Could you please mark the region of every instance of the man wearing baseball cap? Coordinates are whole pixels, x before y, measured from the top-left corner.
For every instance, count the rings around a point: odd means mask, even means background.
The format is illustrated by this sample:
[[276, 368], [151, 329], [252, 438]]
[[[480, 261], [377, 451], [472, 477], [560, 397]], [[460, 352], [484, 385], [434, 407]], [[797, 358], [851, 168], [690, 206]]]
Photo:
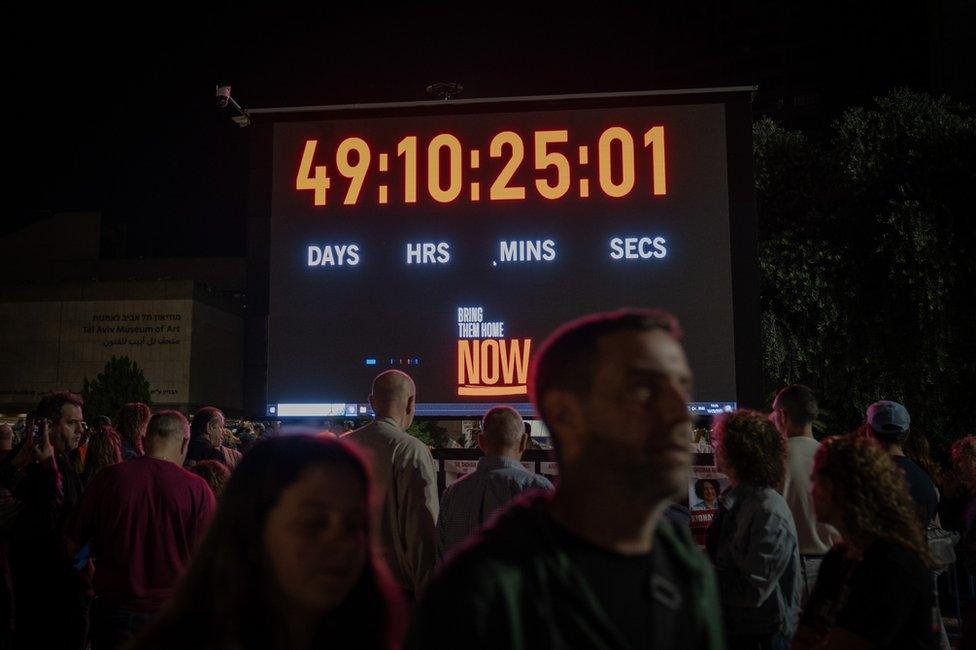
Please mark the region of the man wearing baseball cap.
[[905, 455], [902, 445], [910, 433], [910, 417], [906, 408], [897, 402], [882, 400], [870, 405], [867, 410], [866, 417], [869, 432], [888, 452], [892, 459], [905, 473], [909, 491], [915, 503], [923, 528], [927, 526], [934, 518], [938, 503], [938, 495], [931, 477], [920, 467]]

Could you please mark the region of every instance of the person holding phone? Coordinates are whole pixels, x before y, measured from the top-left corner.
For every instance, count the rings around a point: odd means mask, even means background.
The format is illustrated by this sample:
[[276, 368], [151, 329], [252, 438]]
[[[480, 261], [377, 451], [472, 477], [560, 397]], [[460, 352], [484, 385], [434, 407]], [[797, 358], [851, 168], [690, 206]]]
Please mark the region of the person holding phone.
[[[11, 572], [10, 544], [16, 539], [30, 539], [47, 534], [53, 528], [61, 500], [60, 482], [53, 447], [50, 442], [47, 422], [40, 421], [37, 428], [40, 435], [35, 436], [32, 426], [22, 445], [0, 472], [0, 648], [11, 648], [14, 640], [14, 594]], [[34, 489], [19, 491], [22, 482], [28, 475], [35, 484]]]
[[[58, 391], [42, 396], [35, 411], [33, 434], [28, 436], [19, 452], [32, 443], [46, 457], [45, 434], [50, 446], [52, 461], [31, 462], [24, 469], [24, 476], [14, 493], [26, 502], [36, 525], [30, 526], [30, 534], [15, 537], [11, 543], [11, 568], [17, 607], [16, 612], [17, 647], [51, 647], [84, 648], [88, 633], [88, 617], [91, 604], [90, 575], [75, 570], [72, 558], [65, 552], [64, 525], [80, 500], [84, 487], [76, 465], [78, 448], [84, 432], [83, 399], [70, 391]], [[56, 466], [62, 492], [62, 498], [52, 508], [49, 497], [49, 462]], [[57, 622], [52, 624], [52, 612], [57, 612]]]

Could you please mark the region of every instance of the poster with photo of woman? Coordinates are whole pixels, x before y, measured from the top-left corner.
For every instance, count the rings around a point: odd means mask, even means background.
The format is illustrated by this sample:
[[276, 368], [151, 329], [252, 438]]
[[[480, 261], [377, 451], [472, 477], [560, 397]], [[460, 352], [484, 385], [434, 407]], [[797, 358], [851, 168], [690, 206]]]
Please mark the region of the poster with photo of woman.
[[690, 524], [694, 538], [699, 545], [703, 547], [705, 534], [719, 507], [719, 497], [730, 485], [728, 477], [717, 471], [715, 467], [693, 467], [693, 474], [689, 477], [688, 500], [690, 512]]

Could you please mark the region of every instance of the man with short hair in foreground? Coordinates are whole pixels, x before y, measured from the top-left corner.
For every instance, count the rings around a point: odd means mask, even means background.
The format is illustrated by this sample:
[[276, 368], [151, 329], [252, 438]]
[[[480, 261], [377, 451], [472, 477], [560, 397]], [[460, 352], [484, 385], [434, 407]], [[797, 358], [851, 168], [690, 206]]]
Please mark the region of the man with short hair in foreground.
[[417, 608], [406, 646], [412, 650], [459, 647], [520, 649], [585, 648], [723, 648], [721, 617], [714, 574], [705, 556], [695, 546], [688, 531], [676, 528], [662, 516], [672, 496], [686, 488], [690, 465], [691, 420], [687, 403], [692, 380], [674, 316], [655, 310], [597, 314], [561, 327], [547, 340], [534, 362], [531, 382], [534, 404], [554, 440], [561, 478], [554, 494], [517, 501], [448, 561], [432, 581]]

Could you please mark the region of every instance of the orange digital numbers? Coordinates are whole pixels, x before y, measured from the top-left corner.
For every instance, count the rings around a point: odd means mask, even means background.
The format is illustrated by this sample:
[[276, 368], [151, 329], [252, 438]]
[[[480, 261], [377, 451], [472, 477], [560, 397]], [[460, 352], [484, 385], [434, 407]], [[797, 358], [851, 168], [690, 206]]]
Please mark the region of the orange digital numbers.
[[525, 198], [526, 194], [525, 187], [509, 185], [511, 180], [524, 158], [524, 143], [519, 135], [511, 131], [505, 131], [496, 135], [491, 141], [489, 155], [493, 158], [499, 158], [503, 156], [506, 145], [510, 152], [510, 157], [490, 188], [490, 200], [520, 200]]
[[404, 203], [411, 204], [417, 202], [417, 156], [418, 138], [415, 136], [407, 136], [398, 143], [397, 154], [404, 159]]
[[[630, 193], [634, 186], [635, 180], [634, 157], [634, 142], [630, 132], [621, 127], [612, 127], [607, 129], [601, 134], [598, 144], [598, 161], [599, 183], [604, 192], [610, 197], [619, 198], [625, 196]], [[620, 178], [619, 182], [614, 180], [613, 167], [613, 145], [615, 141], [619, 143], [621, 153], [619, 162]]]
[[[486, 166], [480, 155], [485, 142], [467, 143], [452, 133], [440, 133], [422, 141], [418, 135], [407, 135], [396, 143], [396, 157], [382, 149], [374, 156], [375, 144], [361, 137], [345, 137], [335, 148], [335, 170], [348, 182], [342, 205], [357, 205], [361, 200], [380, 205], [417, 203], [423, 199], [421, 173], [426, 172], [426, 199], [446, 205], [462, 197], [470, 201], [519, 201], [528, 199], [526, 181], [534, 185], [533, 196], [549, 201], [563, 200], [568, 196], [586, 200], [599, 195], [615, 199], [631, 196], [636, 190], [657, 197], [667, 195], [667, 164], [664, 125], [653, 125], [640, 135], [627, 127], [616, 125], [603, 129], [597, 137], [574, 138], [568, 129], [535, 130], [526, 134], [531, 146], [533, 181], [528, 181], [520, 171], [527, 155], [524, 136], [513, 130], [498, 131], [488, 142], [488, 157], [497, 162]], [[305, 142], [295, 179], [295, 189], [313, 191], [313, 206], [325, 206], [331, 183], [327, 166], [314, 164], [319, 141], [310, 139]], [[635, 138], [642, 135], [643, 149], [636, 150]], [[487, 197], [483, 196], [482, 188], [487, 183]]]
[[308, 140], [305, 145], [298, 172], [295, 186], [297, 190], [313, 190], [313, 196], [314, 206], [326, 206], [326, 192], [331, 186], [326, 166], [315, 166], [315, 176], [310, 175], [318, 142], [317, 140]]
[[569, 189], [570, 183], [570, 169], [569, 160], [564, 154], [547, 150], [550, 144], [568, 142], [568, 130], [555, 130], [551, 131], [535, 131], [535, 170], [545, 170], [553, 166], [556, 171], [556, 182], [552, 185], [546, 179], [537, 179], [535, 183], [538, 193], [546, 199], [554, 200], [563, 197]]
[[644, 135], [644, 143], [645, 147], [652, 146], [652, 186], [654, 195], [666, 195], [665, 143], [664, 126], [655, 126], [648, 130]]
[[[363, 139], [356, 137], [350, 137], [342, 141], [336, 151], [336, 165], [340, 174], [351, 181], [343, 202], [346, 205], [356, 205], [366, 176], [371, 158], [369, 146]], [[355, 164], [350, 163], [350, 155], [353, 151], [357, 154]]]
[[[448, 134], [439, 134], [432, 139], [428, 147], [428, 190], [431, 197], [438, 202], [447, 203], [454, 201], [460, 194], [462, 187], [462, 149], [460, 141], [455, 136]], [[446, 150], [446, 156], [447, 162], [446, 169], [441, 164], [442, 150]], [[443, 184], [443, 178], [446, 170], [447, 183], [446, 190]]]

